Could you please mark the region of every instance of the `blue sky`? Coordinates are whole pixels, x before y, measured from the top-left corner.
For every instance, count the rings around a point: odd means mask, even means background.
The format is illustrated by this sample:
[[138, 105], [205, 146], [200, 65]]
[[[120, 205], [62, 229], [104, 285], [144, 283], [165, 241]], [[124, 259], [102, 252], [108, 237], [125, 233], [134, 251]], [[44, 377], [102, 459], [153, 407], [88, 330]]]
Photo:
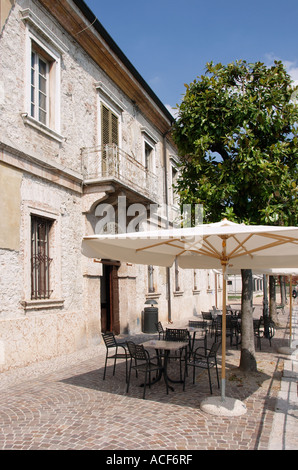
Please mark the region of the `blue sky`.
[[269, 66], [275, 59], [282, 60], [294, 80], [298, 80], [298, 0], [251, 0], [245, 2], [241, 0], [213, 0], [209, 2], [201, 0], [116, 0], [110, 1], [84, 0], [123, 52], [165, 105], [170, 108], [181, 102], [185, 89], [184, 84], [189, 83], [204, 73], [206, 63], [211, 61], [225, 64], [241, 59], [251, 62], [260, 61]]

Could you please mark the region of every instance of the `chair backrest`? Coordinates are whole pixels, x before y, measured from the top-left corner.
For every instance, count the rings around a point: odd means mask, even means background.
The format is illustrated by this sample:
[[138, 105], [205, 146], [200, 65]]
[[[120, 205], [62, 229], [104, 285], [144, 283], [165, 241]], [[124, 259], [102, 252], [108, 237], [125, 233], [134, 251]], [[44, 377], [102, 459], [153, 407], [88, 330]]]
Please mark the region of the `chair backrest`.
[[207, 328], [207, 322], [205, 321], [191, 321], [190, 319], [189, 323], [189, 327], [205, 329]]
[[217, 352], [221, 344], [221, 342], [214, 342], [211, 347], [209, 352], [208, 357], [216, 357]]
[[202, 312], [204, 311], [201, 312], [203, 320], [212, 320], [212, 316], [210, 311], [208, 312]]
[[185, 342], [189, 341], [189, 333], [187, 329], [177, 329], [167, 328], [166, 331], [165, 340], [168, 341], [176, 341]]
[[158, 333], [164, 333], [164, 329], [160, 321], [157, 323], [155, 323], [156, 328]]
[[110, 332], [108, 333], [102, 333], [102, 336], [104, 341], [107, 348], [116, 347], [117, 345], [115, 338], [114, 333]]
[[136, 344], [133, 342], [128, 340], [127, 345], [131, 358], [136, 360], [136, 361], [140, 360], [141, 361], [147, 361], [148, 359], [149, 354], [148, 351], [146, 351], [143, 345]]

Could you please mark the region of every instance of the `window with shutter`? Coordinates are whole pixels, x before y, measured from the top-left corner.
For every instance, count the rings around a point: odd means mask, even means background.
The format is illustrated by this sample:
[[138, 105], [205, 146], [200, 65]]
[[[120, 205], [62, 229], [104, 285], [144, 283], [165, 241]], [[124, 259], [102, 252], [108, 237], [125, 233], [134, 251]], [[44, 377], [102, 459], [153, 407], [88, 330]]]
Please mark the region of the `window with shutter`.
[[102, 145], [103, 149], [102, 154], [102, 171], [104, 176], [108, 170], [108, 164], [107, 160], [109, 156], [115, 154], [115, 152], [109, 152], [107, 146], [111, 146], [113, 145], [118, 146], [118, 116], [112, 112], [109, 108], [102, 104], [101, 111], [101, 127]]
[[103, 105], [102, 106], [102, 114], [101, 112], [102, 120], [101, 118], [102, 124], [102, 145], [110, 145], [114, 144], [118, 146], [118, 116], [111, 111], [110, 109]]

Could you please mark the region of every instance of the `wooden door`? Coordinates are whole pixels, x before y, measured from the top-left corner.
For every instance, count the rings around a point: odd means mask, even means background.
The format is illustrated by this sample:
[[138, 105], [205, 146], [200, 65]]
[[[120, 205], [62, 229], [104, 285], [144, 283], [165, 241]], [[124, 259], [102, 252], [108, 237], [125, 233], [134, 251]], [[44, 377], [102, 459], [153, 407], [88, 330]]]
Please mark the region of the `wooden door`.
[[101, 326], [102, 332], [107, 332], [109, 331], [119, 335], [120, 331], [119, 306], [119, 288], [118, 271], [119, 265], [114, 265], [107, 262], [103, 261], [103, 273], [101, 287]]

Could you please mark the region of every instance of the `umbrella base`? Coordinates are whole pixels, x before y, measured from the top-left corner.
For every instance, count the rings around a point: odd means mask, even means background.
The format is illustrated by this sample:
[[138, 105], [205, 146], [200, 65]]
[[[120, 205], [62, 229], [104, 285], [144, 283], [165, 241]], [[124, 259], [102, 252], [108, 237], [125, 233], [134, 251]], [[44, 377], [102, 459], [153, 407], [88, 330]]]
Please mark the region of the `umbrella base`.
[[292, 355], [296, 350], [295, 348], [287, 347], [281, 347], [278, 349], [278, 353], [286, 355]]
[[231, 398], [224, 398], [224, 400], [219, 396], [217, 397], [209, 397], [203, 400], [200, 405], [201, 410], [209, 414], [219, 416], [240, 416], [246, 413], [247, 409], [245, 405], [239, 400]]

